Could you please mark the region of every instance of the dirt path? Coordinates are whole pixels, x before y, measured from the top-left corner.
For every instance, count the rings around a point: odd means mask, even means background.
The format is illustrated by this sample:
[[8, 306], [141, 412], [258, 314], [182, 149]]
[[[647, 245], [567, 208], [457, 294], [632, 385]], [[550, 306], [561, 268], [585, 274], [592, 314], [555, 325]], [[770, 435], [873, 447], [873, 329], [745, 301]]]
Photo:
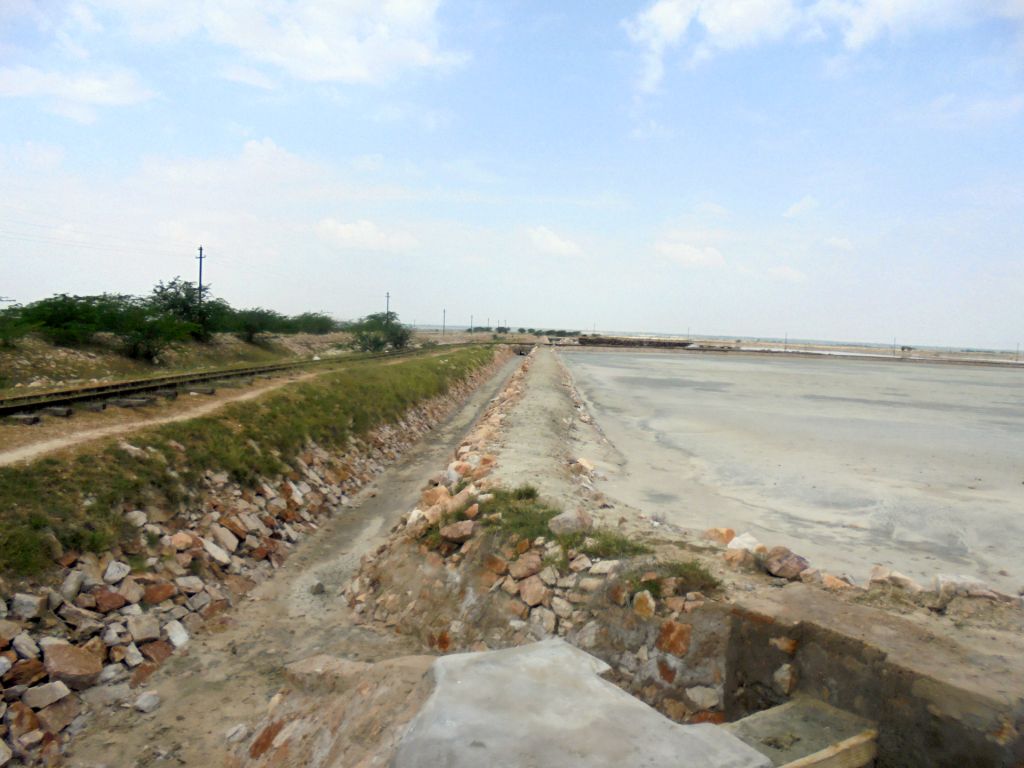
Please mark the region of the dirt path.
[[[68, 764], [77, 768], [165, 766], [169, 765], [220, 766], [229, 746], [224, 734], [240, 722], [250, 726], [267, 712], [268, 702], [283, 685], [283, 665], [320, 652], [371, 661], [421, 650], [413, 641], [393, 634], [383, 635], [354, 624], [346, 602], [337, 595], [363, 555], [382, 541], [395, 521], [416, 504], [425, 479], [449, 461], [452, 451], [522, 358], [512, 358], [491, 381], [480, 387], [453, 417], [405, 454], [401, 463], [391, 467], [361, 493], [354, 508], [326, 523], [319, 532], [303, 541], [285, 565], [226, 616], [212, 622], [149, 681], [148, 689], [158, 691], [163, 704], [152, 715], [141, 715], [117, 704], [119, 696], [131, 702], [141, 691], [128, 691], [126, 684], [90, 689], [84, 696], [94, 713], [86, 730], [72, 741]], [[323, 594], [313, 595], [310, 588], [319, 580], [325, 587]]]
[[125, 434], [143, 428], [204, 416], [232, 403], [247, 401], [289, 384], [312, 378], [317, 373], [303, 373], [251, 385], [244, 390], [222, 389], [213, 395], [182, 396], [177, 400], [139, 409], [120, 409], [95, 413], [77, 412], [69, 419], [51, 419], [39, 425], [27, 426], [7, 424], [0, 428], [0, 466], [32, 460], [44, 455], [92, 441]]

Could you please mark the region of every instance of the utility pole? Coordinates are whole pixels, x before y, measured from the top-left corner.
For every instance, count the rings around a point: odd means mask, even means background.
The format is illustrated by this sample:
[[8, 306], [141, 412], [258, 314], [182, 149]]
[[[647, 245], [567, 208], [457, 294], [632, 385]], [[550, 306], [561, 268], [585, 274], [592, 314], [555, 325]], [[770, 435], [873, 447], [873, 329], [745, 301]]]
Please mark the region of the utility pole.
[[446, 320], [446, 307], [443, 311], [442, 328], [441, 335], [443, 336], [445, 334]]
[[474, 323], [473, 319], [473, 315], [471, 313], [471, 319], [470, 323], [469, 332], [472, 333], [473, 331]]
[[389, 321], [390, 313], [389, 304], [390, 306], [390, 294], [388, 291], [386, 294], [386, 320]]
[[198, 292], [198, 303], [200, 307], [202, 306], [203, 290], [203, 262], [206, 257], [204, 254], [204, 250], [202, 244], [198, 248], [198, 255], [196, 258], [199, 263]]
[[784, 343], [784, 352], [788, 352], [788, 331], [785, 332]]
[[1020, 361], [1020, 349], [1021, 345], [1018, 341], [1017, 346], [1015, 361], [1018, 362]]

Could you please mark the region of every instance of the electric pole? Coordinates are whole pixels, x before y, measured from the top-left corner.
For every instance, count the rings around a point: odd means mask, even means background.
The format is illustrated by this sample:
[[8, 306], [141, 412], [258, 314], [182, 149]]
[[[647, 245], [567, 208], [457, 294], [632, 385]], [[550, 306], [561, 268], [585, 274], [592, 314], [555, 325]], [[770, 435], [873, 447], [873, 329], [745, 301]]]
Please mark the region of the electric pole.
[[473, 331], [474, 324], [473, 320], [473, 316], [471, 313], [471, 317], [469, 331], [471, 334]]
[[389, 323], [390, 321], [390, 294], [388, 291], [386, 294], [386, 322]]
[[442, 328], [441, 335], [443, 336], [445, 334], [446, 318], [446, 307], [443, 311]]
[[203, 262], [206, 257], [204, 254], [203, 246], [201, 244], [198, 248], [198, 255], [196, 258], [199, 263], [198, 292], [198, 303], [201, 308], [203, 293]]

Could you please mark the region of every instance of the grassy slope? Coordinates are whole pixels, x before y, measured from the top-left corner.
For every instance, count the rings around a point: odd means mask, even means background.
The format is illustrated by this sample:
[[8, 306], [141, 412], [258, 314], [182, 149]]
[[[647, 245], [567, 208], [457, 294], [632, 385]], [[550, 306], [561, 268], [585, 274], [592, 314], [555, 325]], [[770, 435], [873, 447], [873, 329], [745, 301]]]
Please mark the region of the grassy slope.
[[[358, 363], [276, 391], [254, 401], [227, 406], [211, 416], [164, 425], [132, 434], [131, 444], [151, 450], [143, 457], [131, 455], [111, 440], [70, 457], [48, 458], [26, 465], [0, 467], [0, 571], [22, 575], [40, 572], [51, 563], [49, 538], [54, 535], [65, 548], [99, 551], [117, 542], [124, 533], [121, 513], [124, 506], [177, 504], [205, 471], [225, 471], [242, 483], [277, 474], [312, 440], [327, 449], [343, 449], [351, 436], [360, 436], [376, 426], [396, 420], [410, 407], [437, 395], [492, 360], [493, 350], [487, 347], [456, 350], [447, 355], [389, 363], [378, 361]], [[172, 447], [173, 441], [185, 447], [183, 452]]]

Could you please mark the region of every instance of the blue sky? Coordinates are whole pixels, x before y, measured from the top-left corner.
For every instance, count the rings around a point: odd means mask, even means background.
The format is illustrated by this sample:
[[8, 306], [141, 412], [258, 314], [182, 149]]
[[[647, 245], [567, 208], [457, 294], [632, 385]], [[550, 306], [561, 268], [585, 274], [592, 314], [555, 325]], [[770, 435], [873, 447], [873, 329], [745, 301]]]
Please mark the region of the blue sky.
[[467, 323], [469, 319], [533, 326], [825, 338], [1014, 348], [1024, 332], [1024, 0], [675, 0], [605, 3], [272, 0], [84, 0], [76, 2], [4, 0], [0, 13], [0, 294], [25, 302], [58, 292], [146, 291], [159, 279], [194, 275], [196, 245], [205, 245], [213, 292], [240, 306], [260, 304], [288, 312], [316, 309], [349, 318], [381, 309], [387, 290], [404, 321]]

